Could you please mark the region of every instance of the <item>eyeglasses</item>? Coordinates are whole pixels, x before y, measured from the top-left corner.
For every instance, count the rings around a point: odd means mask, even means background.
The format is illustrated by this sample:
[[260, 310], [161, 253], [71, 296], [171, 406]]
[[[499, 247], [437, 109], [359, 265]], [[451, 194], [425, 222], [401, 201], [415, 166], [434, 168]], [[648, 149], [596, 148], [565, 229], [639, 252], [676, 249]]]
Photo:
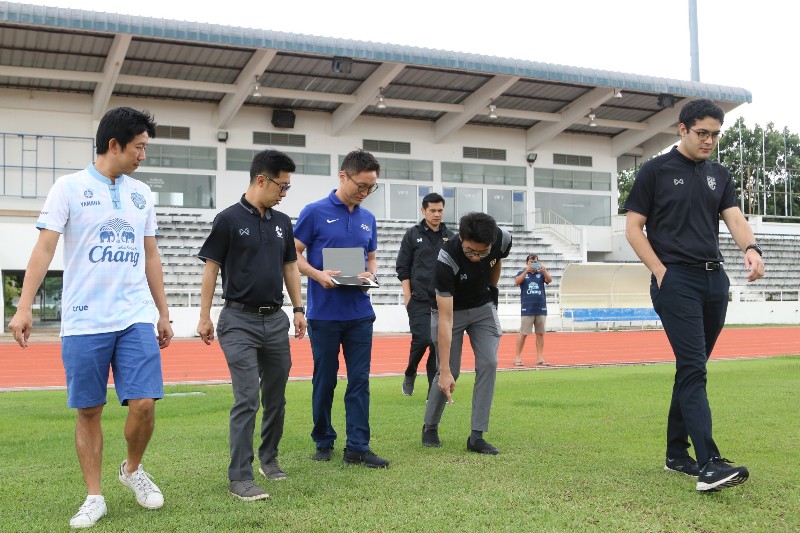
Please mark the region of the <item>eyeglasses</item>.
[[273, 183], [279, 188], [280, 192], [284, 192], [288, 191], [291, 187], [291, 185], [289, 184], [280, 184], [276, 182], [271, 178], [268, 176], [261, 174], [257, 176], [261, 176]]
[[486, 251], [481, 253], [477, 252], [468, 252], [464, 251], [464, 253], [465, 257], [470, 258], [477, 257], [481, 259], [485, 258], [489, 256], [491, 251], [491, 245]]
[[345, 172], [346, 176], [356, 185], [359, 193], [367, 192], [369, 194], [373, 193], [379, 188], [377, 183], [371, 185], [365, 184], [360, 184], [356, 182], [351, 178], [349, 174]]
[[703, 130], [695, 130], [692, 128], [688, 128], [697, 134], [698, 138], [701, 142], [705, 142], [710, 138], [714, 141], [718, 141], [723, 135], [720, 131], [712, 132], [707, 131]]

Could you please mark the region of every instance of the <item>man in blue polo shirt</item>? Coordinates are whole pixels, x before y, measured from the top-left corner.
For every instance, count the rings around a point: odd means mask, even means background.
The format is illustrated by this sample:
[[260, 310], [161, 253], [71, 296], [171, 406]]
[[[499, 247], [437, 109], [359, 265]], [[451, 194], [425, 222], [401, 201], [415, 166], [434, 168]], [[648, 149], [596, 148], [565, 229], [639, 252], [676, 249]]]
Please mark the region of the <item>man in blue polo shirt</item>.
[[[738, 206], [734, 183], [728, 170], [717, 162], [709, 161], [720, 136], [725, 112], [711, 100], [701, 99], [688, 102], [680, 112], [678, 129], [680, 144], [669, 152], [648, 161], [640, 169], [625, 205], [627, 212], [626, 237], [635, 252], [652, 273], [650, 291], [654, 308], [660, 317], [676, 359], [676, 371], [668, 419], [665, 469], [697, 477], [696, 490], [704, 493], [744, 483], [750, 474], [745, 466], [730, 466], [728, 459], [723, 459], [712, 436], [712, 418], [706, 390], [707, 374], [706, 364], [724, 324], [728, 301], [729, 279], [723, 267], [718, 238], [720, 216], [737, 244], [744, 253], [744, 266], [751, 282], [764, 276], [764, 264], [752, 230]], [[689, 437], [694, 445], [696, 460], [689, 455]]]
[[261, 442], [258, 451], [261, 474], [269, 480], [280, 480], [288, 477], [277, 462], [278, 446], [283, 433], [285, 413], [285, 389], [291, 366], [291, 359], [288, 334], [289, 318], [282, 311], [284, 284], [292, 302], [295, 337], [302, 338], [306, 328], [291, 220], [287, 215], [273, 209], [286, 196], [295, 164], [287, 155], [276, 150], [265, 150], [256, 154], [251, 165], [249, 186], [239, 201], [216, 215], [210, 234], [197, 256], [205, 262], [201, 292], [200, 318], [197, 330], [204, 342], [210, 345], [214, 337], [214, 326], [209, 315], [218, 274], [221, 269], [223, 296], [226, 302], [217, 322], [217, 334], [229, 368], [235, 401], [230, 412], [230, 461], [228, 471], [230, 493], [244, 501], [267, 499], [267, 493], [253, 481], [253, 435], [260, 394], [262, 407]]
[[331, 413], [338, 372], [340, 345], [344, 356], [348, 380], [344, 399], [347, 437], [343, 459], [345, 463], [360, 464], [373, 468], [386, 468], [390, 463], [370, 450], [369, 403], [370, 399], [369, 382], [374, 314], [368, 293], [358, 287], [338, 286], [330, 278], [339, 272], [324, 269], [322, 257], [324, 248], [360, 248], [364, 250], [365, 270], [360, 276], [376, 281], [377, 264], [376, 257], [377, 241], [376, 220], [374, 215], [360, 205], [376, 188], [381, 164], [369, 153], [358, 149], [346, 155], [339, 171], [339, 187], [323, 199], [306, 206], [299, 215], [294, 232], [298, 263], [301, 273], [308, 277], [307, 310], [309, 332], [314, 362], [312, 402], [313, 428], [311, 436], [316, 445], [315, 461], [330, 461], [337, 434], [332, 425]]

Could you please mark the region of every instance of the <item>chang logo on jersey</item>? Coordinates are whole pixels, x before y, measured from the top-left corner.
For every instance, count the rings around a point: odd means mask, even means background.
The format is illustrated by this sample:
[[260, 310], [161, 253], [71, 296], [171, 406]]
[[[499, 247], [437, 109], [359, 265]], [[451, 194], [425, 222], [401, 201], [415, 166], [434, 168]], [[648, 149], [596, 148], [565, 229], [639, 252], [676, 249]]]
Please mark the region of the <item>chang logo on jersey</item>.
[[131, 192], [131, 199], [133, 203], [137, 208], [141, 210], [145, 208], [147, 204], [145, 197], [141, 194], [137, 192]]
[[537, 282], [532, 282], [528, 285], [527, 294], [540, 294], [540, 288]]
[[715, 190], [716, 186], [716, 182], [714, 177], [710, 176], [707, 176], [707, 183], [708, 185], [711, 190]]
[[134, 244], [136, 239], [133, 227], [123, 219], [116, 218], [110, 220], [101, 226], [98, 233], [100, 244], [90, 248], [88, 258], [91, 263], [131, 263], [135, 268], [138, 264], [140, 254]]

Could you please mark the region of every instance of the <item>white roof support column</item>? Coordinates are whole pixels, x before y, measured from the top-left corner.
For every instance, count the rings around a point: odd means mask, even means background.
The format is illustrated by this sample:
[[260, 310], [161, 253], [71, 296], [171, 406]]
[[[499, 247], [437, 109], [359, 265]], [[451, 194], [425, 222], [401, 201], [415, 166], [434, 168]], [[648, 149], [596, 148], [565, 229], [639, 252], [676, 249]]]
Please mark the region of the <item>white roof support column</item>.
[[405, 68], [405, 64], [389, 63], [383, 63], [355, 90], [356, 101], [351, 104], [341, 104], [333, 114], [331, 125], [331, 135], [337, 136], [358, 118], [366, 107], [376, 102], [381, 87], [385, 87]]
[[672, 108], [666, 108], [648, 119], [646, 130], [629, 130], [618, 135], [611, 141], [611, 155], [617, 157], [628, 152], [634, 148], [639, 146], [654, 137], [656, 137], [676, 124], [681, 110], [684, 105], [690, 101], [689, 99], [683, 99]]
[[539, 123], [528, 130], [526, 144], [528, 150], [534, 150], [544, 143], [554, 138], [559, 134], [589, 114], [592, 109], [600, 107], [605, 102], [614, 97], [614, 91], [605, 87], [597, 87], [570, 103], [560, 111], [561, 121], [553, 123]]
[[444, 115], [433, 126], [433, 143], [440, 143], [461, 128], [476, 115], [481, 113], [485, 114], [492, 99], [499, 97], [505, 91], [516, 83], [521, 78], [509, 76], [498, 75], [489, 80], [463, 101], [464, 110], [460, 112], [451, 112]]
[[227, 129], [230, 122], [238, 112], [252, 91], [256, 77], [257, 76], [261, 77], [269, 65], [277, 54], [277, 50], [257, 49], [253, 54], [251, 58], [241, 71], [235, 82], [236, 91], [226, 95], [217, 107], [217, 129]]
[[103, 79], [96, 85], [93, 96], [92, 115], [93, 121], [97, 121], [104, 115], [106, 111], [124, 60], [132, 40], [132, 35], [118, 33], [115, 36], [104, 65], [103, 72]]

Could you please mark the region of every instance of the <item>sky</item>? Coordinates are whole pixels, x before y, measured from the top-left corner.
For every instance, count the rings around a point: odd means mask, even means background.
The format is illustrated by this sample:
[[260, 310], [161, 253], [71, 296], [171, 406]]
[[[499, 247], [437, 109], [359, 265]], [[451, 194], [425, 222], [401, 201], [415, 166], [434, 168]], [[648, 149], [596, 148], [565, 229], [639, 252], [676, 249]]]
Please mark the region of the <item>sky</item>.
[[[456, 2], [440, 0], [405, 0], [401, 2], [296, 0], [287, 2], [258, 2], [238, 0], [219, 2], [172, 2], [161, 0], [111, 3], [97, 0], [31, 0], [25, 3], [182, 20], [412, 46], [478, 54], [684, 80], [691, 79], [689, 20], [689, 0], [499, 0], [492, 2]], [[731, 125], [742, 115], [749, 128], [771, 122], [778, 128], [800, 133], [800, 108], [792, 108], [790, 96], [799, 77], [795, 63], [800, 3], [781, 0], [697, 0], [700, 82], [745, 88], [752, 93], [752, 103], [740, 106], [726, 115], [725, 126]]]

